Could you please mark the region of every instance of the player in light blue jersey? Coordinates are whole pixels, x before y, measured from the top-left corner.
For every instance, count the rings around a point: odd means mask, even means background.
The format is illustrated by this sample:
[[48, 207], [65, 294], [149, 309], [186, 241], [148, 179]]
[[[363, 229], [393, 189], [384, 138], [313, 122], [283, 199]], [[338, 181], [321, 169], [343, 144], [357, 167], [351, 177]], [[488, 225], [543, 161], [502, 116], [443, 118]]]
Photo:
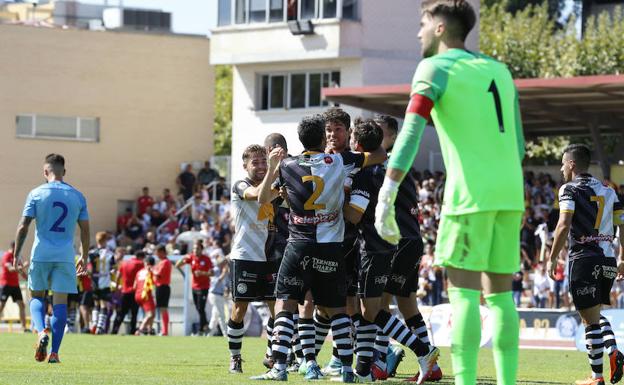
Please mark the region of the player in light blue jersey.
[[[45, 327], [44, 319], [45, 315], [44, 301], [45, 291], [49, 290], [53, 291], [53, 316], [51, 320], [52, 336], [52, 347], [48, 359], [48, 363], [59, 363], [58, 352], [63, 336], [67, 318], [67, 294], [76, 292], [76, 275], [86, 274], [85, 268], [88, 256], [90, 234], [86, 201], [82, 193], [63, 181], [65, 173], [65, 161], [62, 155], [50, 154], [45, 159], [43, 173], [47, 183], [35, 188], [28, 194], [20, 223], [17, 230], [14, 252], [14, 266], [20, 263], [20, 253], [26, 239], [29, 227], [34, 218], [36, 225], [35, 237], [32, 249], [28, 280], [28, 284], [31, 294], [30, 310], [34, 328], [39, 332], [35, 355], [37, 361], [45, 361], [50, 330]], [[81, 258], [74, 264], [75, 249], [73, 245], [76, 223], [80, 228]]]

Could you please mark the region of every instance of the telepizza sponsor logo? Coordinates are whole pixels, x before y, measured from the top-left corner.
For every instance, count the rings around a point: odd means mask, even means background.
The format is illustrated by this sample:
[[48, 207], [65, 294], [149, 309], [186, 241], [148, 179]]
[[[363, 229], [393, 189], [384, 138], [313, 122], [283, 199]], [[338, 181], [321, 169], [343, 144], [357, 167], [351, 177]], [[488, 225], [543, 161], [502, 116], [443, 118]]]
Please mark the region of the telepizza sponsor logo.
[[396, 283], [402, 286], [405, 285], [406, 281], [406, 277], [401, 275], [392, 274], [390, 278], [391, 281]]
[[285, 276], [283, 279], [283, 283], [288, 286], [303, 287], [304, 282], [303, 281], [303, 280], [297, 277], [293, 276]]
[[384, 276], [379, 276], [375, 277], [374, 283], [377, 285], [384, 285], [387, 283], [388, 277], [387, 275], [382, 275]]
[[596, 287], [592, 285], [593, 286], [587, 286], [577, 289], [576, 293], [578, 297], [579, 296], [586, 296], [591, 295], [593, 299], [594, 297], [595, 299]]
[[292, 223], [298, 225], [317, 225], [323, 223], [335, 222], [338, 217], [339, 212], [337, 211], [327, 213], [323, 214], [317, 214], [313, 216], [299, 216], [291, 213], [290, 218], [291, 216]]
[[359, 189], [357, 189], [352, 191], [352, 195], [358, 195], [363, 196], [367, 198], [370, 198], [370, 193], [366, 191]]
[[599, 235], [583, 236], [582, 236], [578, 242], [578, 243], [583, 244], [594, 242], [611, 242], [616, 238], [612, 235], [602, 234], [597, 234]]

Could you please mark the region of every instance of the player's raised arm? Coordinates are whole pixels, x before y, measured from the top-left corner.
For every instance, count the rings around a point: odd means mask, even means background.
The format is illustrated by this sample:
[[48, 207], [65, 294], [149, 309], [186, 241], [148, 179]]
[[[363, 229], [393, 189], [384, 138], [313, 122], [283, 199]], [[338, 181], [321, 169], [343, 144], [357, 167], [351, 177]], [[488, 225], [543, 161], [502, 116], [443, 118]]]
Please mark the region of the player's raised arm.
[[286, 156], [286, 152], [280, 147], [275, 147], [269, 154], [267, 173], [261, 183], [256, 187], [250, 187], [258, 190], [258, 201], [262, 204], [270, 202], [279, 196], [279, 189], [274, 188], [273, 184], [279, 175], [279, 166], [282, 159]]

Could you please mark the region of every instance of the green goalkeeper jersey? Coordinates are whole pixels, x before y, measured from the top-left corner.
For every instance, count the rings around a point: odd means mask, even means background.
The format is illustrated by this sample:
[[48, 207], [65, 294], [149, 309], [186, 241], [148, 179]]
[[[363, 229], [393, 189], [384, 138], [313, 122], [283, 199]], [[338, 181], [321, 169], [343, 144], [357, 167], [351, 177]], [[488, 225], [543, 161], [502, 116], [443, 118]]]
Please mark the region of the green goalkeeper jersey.
[[446, 52], [421, 60], [412, 81], [412, 95], [419, 94], [431, 99], [434, 103], [431, 115], [438, 134], [447, 175], [444, 197], [443, 214], [458, 215], [477, 212], [504, 210], [524, 210], [522, 169], [521, 162], [524, 155], [524, 142], [518, 102], [518, 95], [511, 74], [504, 64], [484, 55], [459, 49], [452, 49]]

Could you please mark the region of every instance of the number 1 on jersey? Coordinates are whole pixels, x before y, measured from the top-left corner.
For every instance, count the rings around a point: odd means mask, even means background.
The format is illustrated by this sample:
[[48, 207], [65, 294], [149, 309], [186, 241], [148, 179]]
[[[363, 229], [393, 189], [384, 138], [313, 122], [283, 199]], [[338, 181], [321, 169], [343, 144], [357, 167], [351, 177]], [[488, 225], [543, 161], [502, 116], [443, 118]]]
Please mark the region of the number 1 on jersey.
[[315, 202], [319, 197], [322, 193], [324, 189], [324, 183], [323, 179], [319, 176], [313, 175], [306, 175], [302, 177], [302, 182], [314, 182], [314, 189], [311, 195], [308, 200], [304, 204], [304, 210], [321, 210], [326, 208], [325, 204]]
[[502, 112], [502, 108], [501, 104], [500, 95], [498, 89], [494, 80], [493, 79], [489, 87], [488, 92], [491, 92], [494, 99], [494, 100], [497, 116], [499, 126], [499, 130], [502, 134], [503, 133], [505, 132]]

